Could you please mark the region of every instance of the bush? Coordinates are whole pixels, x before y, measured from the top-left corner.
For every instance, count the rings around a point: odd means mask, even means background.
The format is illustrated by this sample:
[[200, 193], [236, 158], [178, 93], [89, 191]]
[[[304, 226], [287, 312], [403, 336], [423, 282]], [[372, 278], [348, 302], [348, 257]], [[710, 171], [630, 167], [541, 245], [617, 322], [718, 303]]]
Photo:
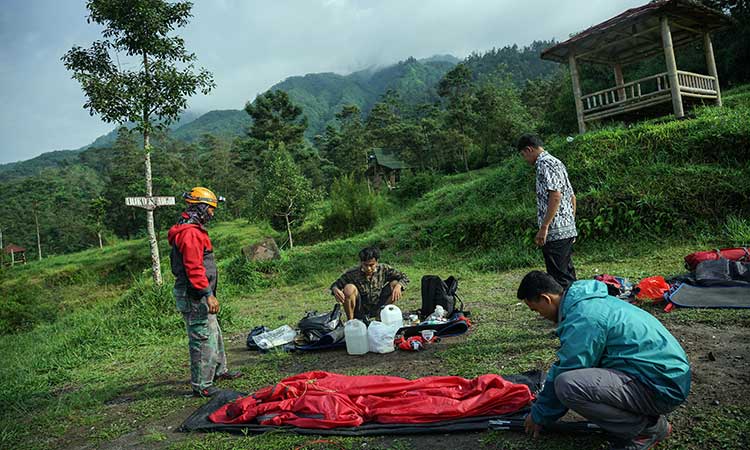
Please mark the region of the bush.
[[345, 176], [335, 180], [331, 188], [330, 199], [331, 204], [330, 211], [324, 219], [324, 229], [333, 236], [337, 236], [357, 232], [361, 232], [371, 229], [375, 224], [386, 206], [386, 202], [379, 194], [371, 193], [366, 183], [355, 180], [353, 176]]
[[264, 261], [249, 261], [243, 256], [238, 256], [229, 261], [226, 270], [226, 275], [229, 282], [239, 286], [247, 293], [254, 292], [260, 289], [272, 286], [271, 279], [278, 272], [282, 263], [280, 260]]
[[426, 193], [434, 189], [439, 186], [443, 178], [435, 173], [426, 171], [418, 172], [411, 175], [404, 175], [396, 188], [391, 193], [392, 196], [401, 201], [416, 199], [420, 198]]

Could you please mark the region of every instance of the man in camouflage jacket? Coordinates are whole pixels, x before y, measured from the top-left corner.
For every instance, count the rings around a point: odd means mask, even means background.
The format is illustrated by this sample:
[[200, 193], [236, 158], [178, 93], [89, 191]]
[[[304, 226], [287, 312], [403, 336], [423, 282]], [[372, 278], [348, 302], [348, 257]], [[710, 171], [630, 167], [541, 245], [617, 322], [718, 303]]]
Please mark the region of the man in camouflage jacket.
[[359, 252], [360, 265], [348, 270], [337, 279], [331, 286], [331, 292], [338, 302], [342, 304], [349, 320], [354, 318], [363, 319], [377, 315], [382, 306], [395, 303], [401, 298], [402, 292], [409, 283], [408, 277], [403, 273], [385, 264], [379, 264], [380, 253], [377, 247], [368, 247]]

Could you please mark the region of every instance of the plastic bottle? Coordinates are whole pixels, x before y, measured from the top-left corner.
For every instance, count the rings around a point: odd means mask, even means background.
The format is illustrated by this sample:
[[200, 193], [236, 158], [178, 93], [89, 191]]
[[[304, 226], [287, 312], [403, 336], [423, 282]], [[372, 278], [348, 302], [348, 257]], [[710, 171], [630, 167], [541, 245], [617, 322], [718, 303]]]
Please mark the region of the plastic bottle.
[[447, 313], [441, 305], [437, 305], [434, 311], [426, 320], [426, 322], [434, 323], [446, 321], [445, 317]]
[[268, 350], [268, 349], [283, 345], [295, 339], [297, 333], [288, 325], [284, 325], [278, 328], [252, 337], [258, 347], [264, 350]]
[[347, 352], [351, 355], [361, 355], [368, 352], [368, 341], [367, 326], [361, 321], [357, 319], [351, 319], [346, 322], [344, 329]]
[[395, 305], [391, 304], [386, 306], [382, 309], [380, 314], [381, 322], [390, 327], [392, 327], [397, 330], [403, 327], [403, 318], [401, 310]]

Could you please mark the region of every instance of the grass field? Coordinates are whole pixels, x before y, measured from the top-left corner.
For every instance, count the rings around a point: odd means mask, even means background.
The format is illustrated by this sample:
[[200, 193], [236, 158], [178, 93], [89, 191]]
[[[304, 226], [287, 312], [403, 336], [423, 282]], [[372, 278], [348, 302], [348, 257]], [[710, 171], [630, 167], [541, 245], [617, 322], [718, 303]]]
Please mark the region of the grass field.
[[[388, 199], [387, 213], [367, 232], [335, 239], [320, 232], [324, 208], [319, 208], [300, 232], [302, 245], [283, 252], [280, 261], [248, 265], [240, 255], [240, 248], [269, 235], [280, 238], [272, 229], [242, 221], [218, 222], [209, 226], [220, 270], [219, 297], [229, 364], [245, 373], [245, 377], [222, 386], [248, 393], [303, 371], [321, 369], [348, 374], [386, 374], [413, 378], [429, 375], [475, 376], [486, 373], [511, 374], [532, 369], [546, 369], [554, 361], [557, 344], [552, 325], [537, 317], [515, 298], [516, 287], [527, 270], [543, 268], [541, 253], [530, 244], [534, 233], [533, 171], [515, 157], [495, 166], [464, 174], [432, 177], [427, 186], [412, 185], [414, 197]], [[57, 449], [89, 448], [260, 449], [321, 448], [372, 449], [562, 449], [607, 448], [602, 436], [547, 435], [535, 441], [511, 431], [399, 437], [329, 438], [327, 443], [313, 444], [315, 438], [277, 432], [256, 436], [176, 433], [181, 422], [205, 401], [190, 397], [187, 341], [181, 316], [175, 311], [169, 274], [160, 288], [150, 282], [148, 244], [140, 238], [0, 271], [0, 403], [0, 448]], [[651, 275], [675, 275], [683, 272], [682, 258], [693, 251], [750, 243], [750, 202], [746, 180], [750, 173], [747, 86], [726, 93], [730, 108], [701, 109], [693, 120], [642, 124], [588, 133], [570, 143], [560, 138], [548, 147], [566, 162], [579, 197], [581, 238], [574, 257], [580, 279], [606, 272], [636, 281]], [[328, 311], [334, 303], [326, 288], [342, 271], [355, 264], [358, 249], [375, 243], [384, 251], [382, 260], [407, 272], [413, 282], [399, 305], [405, 311], [419, 308], [419, 279], [427, 273], [460, 278], [460, 290], [475, 326], [464, 336], [446, 339], [419, 353], [396, 352], [386, 355], [348, 356], [343, 350], [311, 354], [255, 353], [245, 350], [246, 334], [255, 326], [295, 325], [307, 310]], [[676, 310], [666, 315], [658, 305], [642, 304], [681, 340], [693, 367], [693, 388], [689, 400], [669, 417], [676, 430], [660, 449], [750, 449], [750, 310]], [[162, 267], [166, 271], [168, 250], [162, 230]]]
[[[182, 420], [205, 401], [189, 397], [187, 343], [179, 315], [172, 310], [170, 288], [156, 289], [140, 274], [132, 286], [110, 286], [99, 291], [104, 295], [88, 307], [75, 309], [57, 321], [2, 340], [2, 398], [5, 406], [0, 433], [0, 448], [229, 448], [288, 449], [313, 441], [311, 437], [277, 433], [255, 436], [175, 433]], [[542, 264], [539, 253], [537, 265], [500, 272], [482, 272], [425, 255], [386, 253], [383, 259], [406, 271], [414, 282], [401, 303], [402, 310], [419, 308], [418, 280], [425, 274], [458, 275], [460, 288], [475, 325], [466, 336], [446, 339], [423, 352], [353, 357], [340, 350], [313, 354], [255, 353], [244, 350], [246, 332], [255, 325], [278, 326], [286, 323], [294, 326], [307, 309], [327, 310], [333, 305], [326, 286], [354, 260], [338, 256], [334, 261], [318, 261], [315, 248], [300, 247], [284, 258], [314, 258], [323, 269], [291, 283], [280, 282], [271, 274], [264, 287], [246, 287], [228, 282], [219, 295], [223, 305], [222, 319], [230, 364], [244, 372], [245, 377], [223, 386], [249, 392], [301, 371], [323, 369], [348, 374], [389, 374], [412, 378], [429, 375], [456, 375], [471, 377], [485, 373], [509, 374], [531, 369], [546, 368], [553, 362], [557, 342], [551, 324], [537, 317], [515, 299], [515, 288], [525, 272]], [[695, 368], [693, 392], [688, 402], [671, 416], [676, 432], [660, 449], [746, 448], [750, 443], [750, 397], [744, 387], [750, 380], [750, 314], [746, 311], [677, 310], [667, 315], [660, 308], [644, 305], [681, 339]], [[602, 437], [549, 435], [535, 441], [514, 432], [487, 432], [434, 436], [346, 438], [327, 438], [345, 448], [454, 448], [565, 449], [600, 448], [606, 444]], [[655, 274], [674, 274], [682, 272], [682, 257], [696, 246], [675, 242], [656, 247], [646, 244], [602, 250], [592, 246], [581, 248], [575, 256], [581, 279], [605, 272], [638, 279]], [[225, 269], [239, 245], [259, 237], [268, 231], [234, 222], [213, 228], [221, 267]], [[45, 261], [46, 273], [55, 274], [74, 263], [69, 256]], [[304, 448], [339, 448], [329, 443]], [[98, 290], [91, 281], [84, 286]], [[710, 350], [716, 361], [707, 359]]]

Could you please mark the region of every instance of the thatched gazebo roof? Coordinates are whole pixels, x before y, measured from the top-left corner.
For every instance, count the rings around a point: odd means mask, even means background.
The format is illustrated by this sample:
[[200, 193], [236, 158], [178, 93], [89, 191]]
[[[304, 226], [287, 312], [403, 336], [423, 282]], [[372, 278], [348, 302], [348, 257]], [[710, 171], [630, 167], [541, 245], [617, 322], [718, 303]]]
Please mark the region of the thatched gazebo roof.
[[710, 33], [725, 29], [736, 22], [733, 19], [720, 12], [690, 0], [664, 0], [652, 2], [642, 6], [630, 9], [610, 19], [589, 28], [565, 41], [542, 52], [541, 58], [567, 64], [571, 51], [575, 51], [577, 61], [611, 65], [615, 63], [626, 64], [646, 59], [664, 53], [660, 28], [660, 18], [666, 15], [669, 19], [674, 48], [686, 45], [702, 38], [703, 33]]

